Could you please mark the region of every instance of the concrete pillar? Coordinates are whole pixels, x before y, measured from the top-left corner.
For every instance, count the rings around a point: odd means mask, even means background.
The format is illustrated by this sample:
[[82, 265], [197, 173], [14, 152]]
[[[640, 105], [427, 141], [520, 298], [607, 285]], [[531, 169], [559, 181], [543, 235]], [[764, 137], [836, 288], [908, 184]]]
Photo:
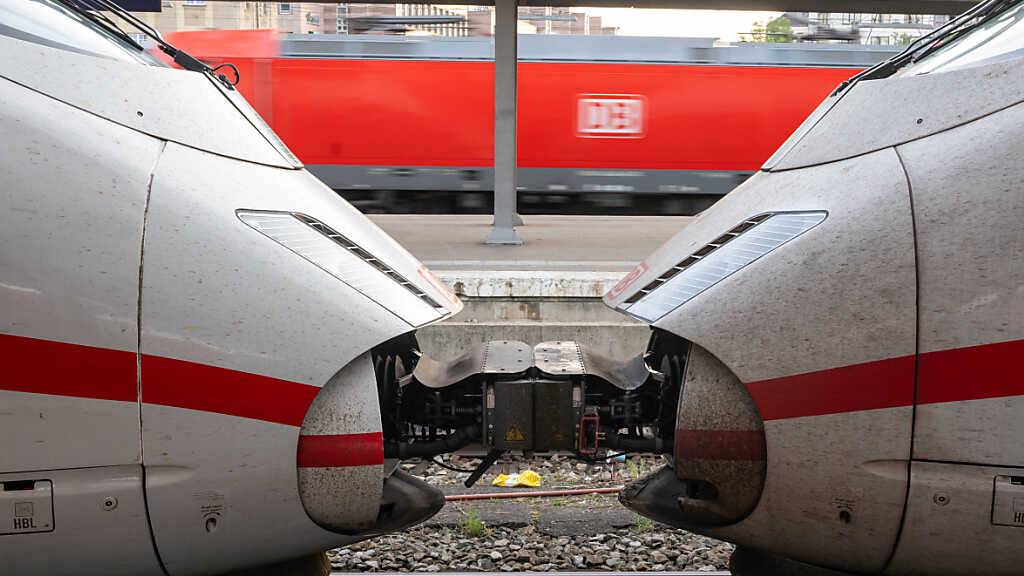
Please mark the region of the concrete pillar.
[[493, 226], [486, 240], [486, 244], [523, 244], [515, 231], [514, 226], [523, 223], [517, 214], [516, 175], [516, 118], [517, 96], [517, 22], [518, 0], [495, 0], [495, 26], [494, 41], [495, 45], [494, 80], [495, 105], [494, 142], [494, 219]]

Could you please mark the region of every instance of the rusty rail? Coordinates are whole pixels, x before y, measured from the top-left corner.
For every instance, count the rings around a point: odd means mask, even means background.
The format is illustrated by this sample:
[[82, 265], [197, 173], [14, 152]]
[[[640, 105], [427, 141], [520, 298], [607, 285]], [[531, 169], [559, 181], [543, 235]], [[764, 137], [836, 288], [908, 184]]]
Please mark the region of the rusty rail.
[[593, 494], [614, 494], [621, 491], [622, 486], [555, 490], [523, 492], [503, 492], [447, 495], [444, 499], [448, 502], [474, 500], [528, 498], [556, 497], [563, 496]]

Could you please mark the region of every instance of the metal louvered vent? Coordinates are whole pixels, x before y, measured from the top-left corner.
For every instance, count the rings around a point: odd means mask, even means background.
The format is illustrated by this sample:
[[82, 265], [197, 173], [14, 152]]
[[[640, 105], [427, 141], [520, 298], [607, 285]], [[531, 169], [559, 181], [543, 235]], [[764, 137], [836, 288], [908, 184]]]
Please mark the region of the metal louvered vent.
[[774, 213], [766, 213], [755, 216], [744, 221], [681, 261], [624, 301], [625, 304], [632, 304], [680, 272], [702, 259], [728, 242], [761, 222], [774, 215]]
[[440, 304], [433, 298], [386, 264], [358, 245], [317, 219], [301, 213], [291, 213], [292, 216], [322, 234], [365, 262], [369, 264], [396, 282], [432, 307], [444, 311], [445, 307]]
[[700, 294], [707, 289], [791, 240], [813, 228], [826, 219], [828, 213], [819, 211], [765, 213], [746, 219], [684, 259], [630, 296], [617, 307], [630, 315], [651, 323]]
[[379, 258], [317, 219], [301, 213], [240, 209], [235, 213], [242, 222], [393, 313], [413, 327], [419, 327], [448, 315], [450, 311]]

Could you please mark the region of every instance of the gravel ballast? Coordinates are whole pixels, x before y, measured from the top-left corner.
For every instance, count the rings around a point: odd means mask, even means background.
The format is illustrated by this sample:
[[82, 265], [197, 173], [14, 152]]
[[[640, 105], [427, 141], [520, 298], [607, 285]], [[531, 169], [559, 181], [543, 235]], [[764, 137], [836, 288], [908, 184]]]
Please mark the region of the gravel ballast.
[[[329, 551], [334, 571], [498, 571], [726, 571], [733, 545], [647, 520], [624, 508], [613, 494], [448, 503], [441, 512], [418, 527]], [[401, 464], [406, 470], [449, 494], [545, 490], [623, 485], [663, 465], [661, 457], [635, 455], [623, 462], [586, 463], [558, 455], [540, 458], [509, 457], [494, 467], [472, 490], [461, 486], [466, 473], [449, 471], [429, 461], [411, 461]], [[542, 488], [494, 488], [489, 483], [497, 473], [513, 473], [531, 468], [543, 476]], [[473, 467], [477, 459], [455, 457], [444, 462], [459, 468]]]
[[473, 537], [459, 527], [423, 527], [362, 542], [328, 552], [333, 569], [345, 571], [540, 571], [602, 570], [613, 571], [712, 571], [726, 570], [732, 545], [680, 530], [656, 529], [641, 533], [631, 529], [622, 529], [588, 536], [552, 537], [529, 525], [522, 527], [488, 527], [483, 535]]

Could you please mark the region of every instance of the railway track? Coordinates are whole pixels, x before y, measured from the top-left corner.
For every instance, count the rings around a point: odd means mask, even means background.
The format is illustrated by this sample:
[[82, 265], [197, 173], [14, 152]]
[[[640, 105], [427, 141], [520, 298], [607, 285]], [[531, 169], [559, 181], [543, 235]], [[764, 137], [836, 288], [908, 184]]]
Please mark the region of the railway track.
[[[657, 574], [657, 576], [730, 576], [730, 572], [621, 572], [593, 571], [587, 572], [565, 571], [564, 574], [572, 574], [572, 576], [607, 576], [612, 573], [616, 576], [649, 576], [652, 574]], [[537, 576], [538, 572], [503, 572], [496, 571], [492, 572], [444, 572], [444, 576], [489, 576], [497, 573], [506, 574], [510, 576]], [[410, 572], [376, 572], [376, 576], [404, 576]], [[332, 576], [340, 576], [350, 574], [355, 574], [355, 572], [331, 572]]]

